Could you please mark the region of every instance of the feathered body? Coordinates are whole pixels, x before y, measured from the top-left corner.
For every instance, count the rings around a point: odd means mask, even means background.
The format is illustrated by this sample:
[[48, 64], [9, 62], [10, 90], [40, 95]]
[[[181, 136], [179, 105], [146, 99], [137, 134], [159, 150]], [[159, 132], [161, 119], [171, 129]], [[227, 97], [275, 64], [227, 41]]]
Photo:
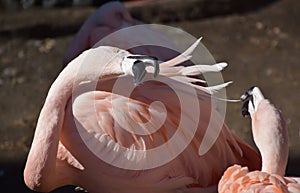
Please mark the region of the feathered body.
[[[24, 172], [25, 182], [32, 189], [39, 191], [50, 191], [60, 186], [69, 184], [78, 185], [91, 192], [177, 192], [215, 192], [218, 181], [226, 168], [235, 163], [254, 169], [260, 168], [260, 157], [255, 151], [233, 134], [222, 121], [216, 110], [212, 109], [210, 93], [223, 87], [228, 84], [211, 87], [203, 87], [192, 83], [200, 80], [187, 76], [203, 73], [207, 71], [220, 71], [227, 65], [221, 64], [194, 67], [174, 66], [191, 58], [190, 54], [200, 41], [197, 41], [190, 49], [173, 59], [160, 64], [160, 76], [156, 79], [150, 79], [134, 87], [129, 95], [125, 95], [128, 85], [133, 85], [132, 77], [124, 72], [123, 60], [131, 53], [114, 47], [100, 47], [86, 51], [70, 63], [61, 73], [51, 87], [38, 121], [36, 131]], [[221, 131], [212, 147], [203, 155], [199, 156], [199, 147], [207, 130], [209, 124], [222, 127]], [[161, 164], [162, 159], [166, 155], [177, 155]], [[169, 142], [164, 151], [153, 151], [157, 148]], [[183, 97], [187, 106], [182, 107], [179, 95]], [[199, 109], [199, 117], [195, 117], [193, 109]], [[195, 93], [191, 92], [187, 87], [193, 88]], [[154, 72], [150, 67], [148, 73]], [[166, 80], [167, 83], [159, 80]], [[182, 148], [181, 152], [176, 152]], [[185, 142], [186, 146], [182, 147]]]
[[288, 156], [288, 135], [286, 125], [283, 117], [281, 113], [269, 100], [265, 99], [258, 87], [255, 87], [247, 92], [253, 95], [253, 102], [250, 101], [248, 106], [250, 115], [252, 119], [252, 131], [254, 140], [262, 156], [262, 166], [261, 171], [255, 171], [249, 172], [248, 168], [237, 165], [231, 166], [226, 170], [219, 183], [218, 191], [221, 193], [245, 193], [243, 192], [264, 193], [274, 192], [279, 193], [300, 193], [300, 185], [296, 178], [292, 178], [284, 177]]
[[242, 167], [238, 165], [235, 165], [228, 168], [224, 174], [221, 181], [220, 180], [219, 191], [221, 193], [238, 193], [236, 192], [243, 193], [273, 193], [300, 193], [300, 187], [296, 180], [292, 178], [288, 178], [277, 174], [271, 174], [267, 172], [257, 171], [252, 171], [251, 173], [247, 167]]

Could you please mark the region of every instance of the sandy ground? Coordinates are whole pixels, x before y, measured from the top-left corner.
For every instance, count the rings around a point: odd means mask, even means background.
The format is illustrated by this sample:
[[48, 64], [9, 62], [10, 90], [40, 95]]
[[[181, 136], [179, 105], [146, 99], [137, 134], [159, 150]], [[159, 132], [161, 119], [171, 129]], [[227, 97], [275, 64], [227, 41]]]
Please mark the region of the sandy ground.
[[[0, 102], [0, 182], [1, 192], [30, 192], [23, 183], [22, 172], [33, 135], [37, 118], [49, 87], [62, 68], [62, 59], [65, 51], [72, 38], [86, 17], [93, 12], [94, 8], [65, 8], [65, 9], [39, 10], [32, 10], [17, 14], [6, 14], [0, 13]], [[300, 116], [298, 112], [300, 93], [300, 86], [299, 82], [300, 70], [299, 60], [300, 56], [300, 19], [299, 15], [300, 9], [300, 3], [296, 0], [276, 1], [266, 7], [237, 14], [230, 14], [194, 20], [163, 22], [166, 24], [179, 27], [197, 37], [204, 36], [203, 43], [213, 55], [217, 61], [226, 61], [231, 65], [223, 72], [224, 80], [234, 80], [233, 84], [227, 89], [228, 98], [237, 98], [250, 86], [259, 85], [267, 96], [283, 111], [289, 129], [290, 143], [290, 153], [287, 174], [300, 176], [300, 141], [299, 137], [300, 123]], [[253, 145], [251, 138], [250, 125], [249, 119], [244, 119], [240, 114], [241, 104], [228, 104], [226, 119], [230, 127], [243, 139]], [[73, 187], [67, 187], [53, 192], [72, 192]]]

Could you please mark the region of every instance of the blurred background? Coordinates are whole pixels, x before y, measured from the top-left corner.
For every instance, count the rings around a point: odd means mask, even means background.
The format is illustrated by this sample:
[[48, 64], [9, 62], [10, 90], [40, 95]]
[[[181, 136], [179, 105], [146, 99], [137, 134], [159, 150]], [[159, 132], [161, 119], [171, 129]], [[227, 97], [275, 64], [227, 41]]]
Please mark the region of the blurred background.
[[[204, 36], [202, 42], [212, 54], [217, 61], [226, 61], [230, 64], [223, 73], [224, 81], [233, 80], [233, 84], [228, 87], [227, 94], [229, 98], [238, 98], [245, 90], [254, 85], [259, 85], [267, 98], [268, 97], [283, 111], [289, 131], [290, 141], [290, 153], [287, 171], [287, 175], [300, 176], [300, 140], [299, 136], [300, 126], [300, 115], [298, 111], [300, 107], [300, 62], [300, 2], [296, 0], [243, 0], [169, 0], [151, 1], [123, 1], [130, 12], [135, 18], [147, 23], [159, 23], [181, 28], [196, 37]], [[31, 192], [23, 183], [23, 169], [27, 154], [29, 150], [38, 116], [50, 85], [62, 69], [62, 61], [67, 47], [76, 33], [87, 17], [106, 1], [88, 0], [1, 0], [0, 11], [0, 153], [0, 189], [2, 193]], [[226, 121], [232, 130], [254, 147], [252, 140], [250, 126], [250, 120], [242, 117], [240, 112], [241, 104], [228, 104], [227, 108]], [[74, 187], [66, 187], [52, 192], [73, 192]]]

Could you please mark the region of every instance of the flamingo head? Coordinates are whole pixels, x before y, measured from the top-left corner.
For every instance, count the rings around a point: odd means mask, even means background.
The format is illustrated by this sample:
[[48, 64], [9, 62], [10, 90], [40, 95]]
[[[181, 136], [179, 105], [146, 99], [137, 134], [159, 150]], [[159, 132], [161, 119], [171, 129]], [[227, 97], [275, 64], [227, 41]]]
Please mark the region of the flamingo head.
[[[244, 117], [250, 115], [251, 117], [252, 118], [258, 107], [261, 101], [265, 99], [262, 93], [258, 87], [254, 86], [253, 86], [244, 93], [240, 98], [244, 103], [243, 107], [242, 108], [242, 114]], [[249, 98], [252, 97], [252, 100]]]
[[[156, 78], [160, 71], [158, 60], [156, 57], [144, 55], [138, 55], [132, 54], [128, 51], [113, 47], [109, 46], [99, 46], [99, 47], [88, 50], [84, 52], [76, 59], [70, 62], [67, 67], [66, 72], [65, 71], [67, 77], [70, 74], [75, 74], [77, 83], [88, 81], [97, 81], [99, 77], [103, 78], [114, 78], [120, 76], [133, 76], [133, 83], [136, 85], [140, 84], [143, 80], [148, 72], [153, 74], [154, 78]], [[151, 65], [154, 69], [148, 69]], [[73, 80], [68, 81], [73, 83]], [[74, 73], [75, 70], [78, 73]], [[80, 67], [83, 66], [83, 68]]]

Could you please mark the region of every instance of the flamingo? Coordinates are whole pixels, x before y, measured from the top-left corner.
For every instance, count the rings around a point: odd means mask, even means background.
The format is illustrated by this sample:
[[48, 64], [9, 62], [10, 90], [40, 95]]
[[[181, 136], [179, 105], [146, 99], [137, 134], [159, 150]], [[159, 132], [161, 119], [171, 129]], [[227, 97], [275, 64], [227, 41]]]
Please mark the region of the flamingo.
[[73, 59], [83, 52], [85, 50], [91, 48], [100, 40], [104, 37], [113, 32], [126, 27], [141, 24], [143, 23], [141, 22], [131, 17], [131, 16], [122, 3], [115, 1], [117, 2], [109, 2], [104, 4], [96, 11], [91, 15], [89, 17], [84, 23], [79, 31], [76, 35], [73, 40], [70, 44], [66, 52], [63, 63], [66, 65]]
[[300, 193], [300, 178], [284, 177], [288, 156], [288, 134], [284, 119], [280, 111], [267, 99], [266, 100], [258, 87], [252, 87], [240, 98], [245, 101], [249, 96], [253, 95], [253, 102], [249, 101], [245, 102], [245, 107], [243, 111], [243, 115], [251, 114], [252, 122], [252, 130], [254, 141], [259, 149], [262, 157], [262, 166], [261, 171], [255, 171], [249, 172], [248, 168], [237, 165], [233, 165], [226, 170], [219, 183], [218, 189], [219, 193], [255, 192], [260, 193], [274, 192], [283, 193]]
[[[104, 4], [90, 16], [84, 23], [68, 47], [63, 60], [64, 67], [73, 59], [79, 55], [85, 50], [89, 49], [93, 47], [101, 40], [116, 31], [129, 27], [143, 24], [144, 23], [132, 17], [123, 4], [119, 2], [109, 2]], [[124, 49], [128, 49], [128, 41], [133, 39], [148, 39], [150, 43], [151, 41], [156, 42], [162, 41], [169, 44], [169, 47], [174, 47], [174, 45], [170, 44], [170, 40], [166, 40], [161, 33], [156, 33], [153, 31], [149, 34], [150, 28], [149, 30], [146, 26], [140, 27], [140, 32], [131, 30], [129, 36], [130, 37], [121, 37], [121, 39], [117, 39], [116, 37], [110, 38], [105, 42], [102, 42], [102, 45], [108, 45]], [[136, 53], [150, 55], [154, 55], [163, 60], [169, 59], [175, 56], [175, 53], [170, 50], [154, 49], [149, 46], [142, 47], [134, 48], [129, 49], [132, 53]], [[143, 42], [143, 40], [138, 40], [138, 42]]]
[[124, 27], [131, 25], [135, 25], [139, 23], [138, 21], [133, 19], [124, 6], [124, 5], [119, 2], [110, 2], [103, 5], [85, 21], [83, 25], [79, 31], [76, 35], [74, 39], [70, 44], [67, 50], [63, 63], [66, 65], [74, 58], [81, 54], [85, 50], [90, 48], [101, 39], [112, 32]]
[[[200, 39], [184, 52], [176, 57], [159, 64], [155, 57], [134, 54], [119, 48], [107, 46], [101, 46], [85, 51], [69, 63], [58, 76], [50, 88], [39, 116], [32, 144], [28, 156], [24, 171], [24, 181], [29, 188], [36, 191], [47, 192], [65, 185], [77, 185], [92, 193], [107, 192], [211, 192], [217, 191], [217, 184], [222, 174], [228, 166], [236, 163], [253, 169], [259, 169], [261, 162], [259, 154], [248, 145], [242, 141], [231, 131], [212, 107], [211, 94], [225, 87], [228, 83], [207, 87], [202, 86], [192, 83], [202, 81], [189, 76], [209, 72], [217, 72], [226, 67], [226, 63], [211, 65], [180, 66], [176, 65], [192, 58], [191, 54], [199, 43]], [[211, 148], [204, 154], [199, 155], [199, 148], [210, 124], [215, 128], [221, 127], [220, 133], [216, 136], [213, 130], [209, 137], [216, 139]], [[186, 99], [186, 106], [182, 106], [179, 95]], [[130, 95], [123, 94], [129, 87], [133, 89]], [[195, 116], [193, 109], [198, 109], [201, 116]], [[163, 145], [165, 150], [154, 151]], [[161, 159], [173, 155], [172, 159]]]

